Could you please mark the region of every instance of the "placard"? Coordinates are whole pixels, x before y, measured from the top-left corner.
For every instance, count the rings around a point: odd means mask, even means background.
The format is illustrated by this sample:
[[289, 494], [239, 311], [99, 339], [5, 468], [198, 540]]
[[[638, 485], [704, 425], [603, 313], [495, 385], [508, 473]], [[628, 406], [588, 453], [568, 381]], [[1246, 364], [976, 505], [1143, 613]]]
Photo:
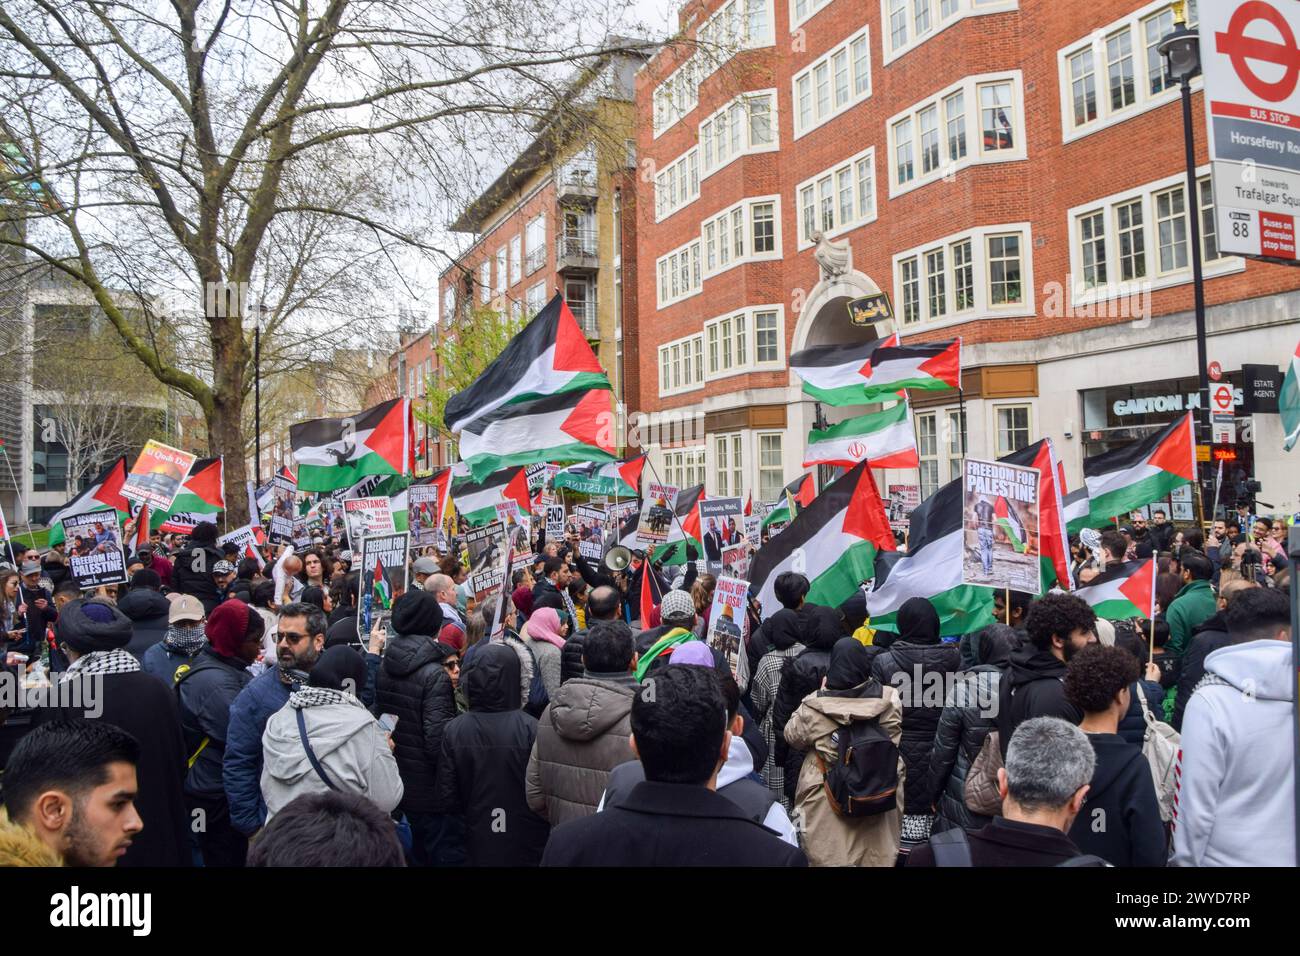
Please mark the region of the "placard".
[[967, 458], [964, 462], [964, 541], [962, 571], [962, 583], [1038, 594], [1042, 590], [1038, 532], [1038, 491], [1039, 473], [1037, 469]]
[[219, 537], [217, 541], [219, 547], [228, 543], [232, 543], [239, 548], [243, 558], [250, 558], [257, 561], [259, 569], [264, 569], [265, 565], [258, 547], [264, 539], [261, 535], [261, 526], [250, 524], [244, 526]]
[[637, 542], [643, 545], [658, 545], [666, 542], [675, 519], [675, 510], [677, 497], [679, 490], [677, 486], [662, 484], [650, 483], [643, 504], [637, 532]]
[[745, 607], [749, 584], [747, 580], [724, 576], [718, 578], [713, 595], [706, 641], [710, 647], [723, 653], [735, 676], [739, 652], [743, 645], [747, 618]]
[[745, 531], [746, 537], [751, 547], [756, 550], [761, 546], [762, 540], [762, 517], [755, 515], [745, 516]]
[[605, 511], [587, 506], [578, 506], [574, 509], [573, 526], [578, 538], [578, 547], [579, 555], [587, 559], [599, 560], [603, 555], [604, 548], [603, 541], [604, 524], [606, 519]]
[[708, 571], [717, 574], [721, 572], [724, 549], [740, 544], [743, 539], [744, 516], [742, 499], [738, 497], [704, 499], [698, 503], [704, 557]]
[[66, 545], [69, 572], [79, 588], [85, 589], [127, 582], [125, 558], [123, 551], [117, 511], [111, 508], [87, 512], [65, 517], [62, 521]]
[[625, 534], [634, 534], [634, 529], [630, 528], [632, 518], [639, 522], [640, 504], [635, 498], [618, 502], [607, 506], [605, 510], [604, 543], [604, 554], [612, 548], [621, 544]]
[[512, 500], [495, 504], [495, 509], [503, 528], [503, 533], [506, 546], [513, 554], [511, 571], [528, 566], [535, 562], [536, 556], [532, 549], [531, 540], [531, 517], [521, 513], [517, 502]]
[[890, 525], [893, 530], [906, 532], [909, 528], [910, 522], [910, 514], [920, 503], [920, 486], [912, 484], [893, 484], [888, 486], [888, 504]]
[[440, 545], [442, 520], [441, 509], [443, 488], [437, 484], [429, 483], [409, 486], [407, 490], [408, 518], [408, 526], [413, 549]]
[[350, 498], [343, 502], [350, 542], [372, 535], [386, 535], [396, 532], [391, 506], [391, 501], [388, 497]]
[[493, 521], [486, 525], [471, 529], [465, 536], [469, 562], [468, 588], [479, 601], [495, 589], [500, 588], [504, 579], [505, 547], [504, 527], [502, 521]]
[[149, 440], [132, 467], [120, 489], [121, 497], [148, 504], [153, 512], [168, 513], [183, 483], [198, 457], [154, 440]]
[[565, 509], [558, 505], [546, 506], [545, 512], [546, 530], [546, 537], [548, 541], [560, 541], [565, 535], [566, 526], [565, 519]]
[[409, 543], [409, 533], [367, 536], [361, 540], [360, 552], [361, 557], [359, 581], [361, 588], [358, 621], [358, 636], [361, 641], [366, 641], [376, 619], [387, 628], [391, 619], [392, 603], [407, 589], [407, 554]]
[[729, 577], [748, 578], [750, 562], [750, 551], [747, 541], [740, 544], [723, 548], [720, 564], [721, 574]]

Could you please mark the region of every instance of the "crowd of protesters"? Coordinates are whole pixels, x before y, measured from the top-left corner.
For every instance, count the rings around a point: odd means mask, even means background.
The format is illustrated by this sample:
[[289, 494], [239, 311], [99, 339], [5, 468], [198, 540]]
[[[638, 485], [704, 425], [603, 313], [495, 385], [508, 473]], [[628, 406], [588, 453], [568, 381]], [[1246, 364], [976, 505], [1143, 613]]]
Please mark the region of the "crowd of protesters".
[[[537, 560], [480, 602], [471, 591], [462, 552], [414, 555], [387, 625], [359, 626], [367, 600], [346, 539], [264, 549], [255, 559], [218, 544], [215, 525], [200, 524], [184, 541], [156, 534], [129, 559], [129, 584], [81, 592], [69, 578], [61, 547], [15, 551], [16, 568], [0, 571], [7, 675], [85, 689], [78, 705], [0, 710], [1, 865], [735, 866], [1294, 865], [1291, 647], [1284, 523], [1234, 515], [1202, 532], [1177, 529], [1159, 512], [1072, 540], [1074, 575], [1085, 584], [1114, 563], [1150, 555], [1159, 562], [1157, 619], [1109, 622], [1068, 592], [996, 594], [994, 623], [965, 634], [945, 634], [939, 609], [927, 598], [910, 598], [897, 613], [897, 633], [872, 627], [863, 589], [837, 608], [809, 602], [810, 581], [791, 571], [775, 579], [776, 608], [748, 604], [738, 653], [708, 640], [714, 580], [687, 543], [676, 566], [637, 552], [623, 571], [580, 556], [576, 539], [535, 541]], [[650, 586], [655, 610], [643, 621], [641, 588]]]

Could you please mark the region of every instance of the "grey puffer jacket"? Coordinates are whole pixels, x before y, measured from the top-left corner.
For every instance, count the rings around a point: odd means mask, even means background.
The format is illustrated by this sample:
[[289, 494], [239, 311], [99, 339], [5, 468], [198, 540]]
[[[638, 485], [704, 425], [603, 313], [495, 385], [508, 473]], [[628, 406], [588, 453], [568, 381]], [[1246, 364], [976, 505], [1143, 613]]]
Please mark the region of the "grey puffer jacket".
[[634, 757], [629, 745], [631, 708], [638, 686], [629, 675], [590, 674], [564, 683], [541, 716], [536, 739], [528, 765], [526, 782], [528, 805], [553, 826], [594, 814], [604, 791], [610, 770]]

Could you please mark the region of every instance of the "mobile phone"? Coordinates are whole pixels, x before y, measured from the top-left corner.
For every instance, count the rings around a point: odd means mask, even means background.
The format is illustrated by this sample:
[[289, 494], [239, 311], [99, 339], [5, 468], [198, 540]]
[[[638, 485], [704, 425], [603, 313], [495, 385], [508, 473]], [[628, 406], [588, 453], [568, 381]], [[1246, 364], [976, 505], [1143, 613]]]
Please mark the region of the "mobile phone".
[[381, 729], [386, 733], [391, 734], [397, 724], [399, 719], [398, 715], [386, 713], [379, 716], [378, 723]]

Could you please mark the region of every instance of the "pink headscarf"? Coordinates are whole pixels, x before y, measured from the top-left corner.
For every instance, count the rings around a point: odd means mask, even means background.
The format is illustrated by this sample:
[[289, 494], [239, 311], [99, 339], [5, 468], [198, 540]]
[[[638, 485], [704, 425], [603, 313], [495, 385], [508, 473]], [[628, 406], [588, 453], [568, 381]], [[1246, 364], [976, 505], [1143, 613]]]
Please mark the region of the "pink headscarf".
[[542, 640], [552, 644], [562, 649], [566, 641], [559, 633], [560, 623], [559, 615], [556, 610], [550, 607], [544, 607], [534, 611], [528, 620], [527, 626], [529, 637], [538, 640]]

